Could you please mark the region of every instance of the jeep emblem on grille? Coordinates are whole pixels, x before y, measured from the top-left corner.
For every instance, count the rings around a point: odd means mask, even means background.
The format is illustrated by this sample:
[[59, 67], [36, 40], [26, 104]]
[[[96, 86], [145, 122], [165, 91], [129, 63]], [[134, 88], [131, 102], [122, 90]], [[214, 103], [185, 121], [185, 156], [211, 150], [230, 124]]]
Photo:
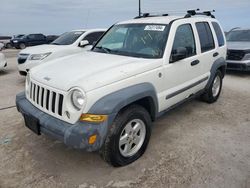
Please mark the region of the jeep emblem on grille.
[[50, 81], [51, 79], [52, 78], [46, 77], [44, 77], [45, 80]]

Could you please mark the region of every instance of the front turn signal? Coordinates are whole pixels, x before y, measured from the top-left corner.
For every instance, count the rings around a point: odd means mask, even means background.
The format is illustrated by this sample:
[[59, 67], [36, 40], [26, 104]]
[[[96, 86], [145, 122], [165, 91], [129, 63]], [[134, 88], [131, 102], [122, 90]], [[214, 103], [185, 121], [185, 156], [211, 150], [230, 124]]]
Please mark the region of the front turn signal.
[[80, 118], [80, 121], [84, 121], [88, 122], [99, 123], [106, 121], [108, 117], [107, 115], [103, 115], [87, 114], [82, 114]]

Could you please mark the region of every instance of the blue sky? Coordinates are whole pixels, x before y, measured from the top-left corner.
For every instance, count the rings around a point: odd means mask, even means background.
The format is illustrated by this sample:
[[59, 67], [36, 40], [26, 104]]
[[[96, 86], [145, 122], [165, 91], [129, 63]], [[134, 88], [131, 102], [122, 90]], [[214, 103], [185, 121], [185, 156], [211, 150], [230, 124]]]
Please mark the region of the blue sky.
[[[57, 0], [0, 0], [0, 35], [9, 35], [21, 33], [34, 33], [39, 32], [47, 34], [60, 34], [69, 30], [83, 28], [107, 28], [117, 22], [135, 17], [138, 13], [138, 0]], [[189, 9], [199, 8], [205, 10], [210, 10], [215, 9], [216, 11], [215, 15], [222, 25], [224, 30], [228, 31], [233, 27], [245, 27], [250, 28], [250, 0], [186, 0], [142, 0], [142, 12], [156, 12], [181, 11]]]

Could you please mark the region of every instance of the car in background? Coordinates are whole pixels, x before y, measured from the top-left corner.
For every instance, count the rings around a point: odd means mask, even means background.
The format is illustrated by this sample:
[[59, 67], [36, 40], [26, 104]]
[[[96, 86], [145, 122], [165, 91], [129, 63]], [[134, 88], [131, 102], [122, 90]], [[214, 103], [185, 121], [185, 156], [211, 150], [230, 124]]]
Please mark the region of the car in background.
[[228, 47], [227, 54], [227, 69], [230, 70], [250, 71], [250, 29], [242, 29], [238, 28], [231, 31], [227, 34], [227, 43]]
[[[0, 72], [2, 70], [7, 66], [7, 62], [4, 54], [0, 52]], [[1, 50], [0, 49], [0, 51], [1, 51]]]
[[17, 48], [18, 49], [23, 49], [27, 47], [28, 46], [32, 46], [44, 44], [47, 44], [47, 39], [45, 35], [41, 34], [27, 34], [29, 35], [25, 35], [19, 38], [17, 38], [13, 39], [11, 43], [13, 47]]
[[58, 38], [60, 36], [56, 35], [47, 35], [46, 38], [47, 38], [47, 42], [48, 44], [52, 42]]
[[[0, 36], [0, 43], [4, 45], [2, 48], [5, 47], [3, 48], [7, 48], [8, 45], [9, 47], [11, 37], [9, 36]], [[1, 46], [2, 46], [2, 45], [1, 44]], [[0, 48], [1, 48], [1, 47], [0, 46]]]
[[25, 34], [16, 34], [18, 35], [13, 35], [10, 40], [8, 46], [5, 47], [10, 48], [14, 47], [13, 46], [13, 42], [14, 40], [22, 38], [24, 35]]
[[91, 29], [89, 30], [81, 29], [79, 30], [74, 30], [63, 34], [58, 38], [51, 43], [50, 44], [31, 47], [25, 49], [21, 51], [18, 55], [18, 67], [20, 75], [26, 75], [31, 68], [48, 61], [61, 57], [81, 52], [86, 51], [92, 48], [92, 44], [96, 41], [105, 33], [106, 29]]
[[1, 41], [0, 44], [0, 52], [4, 47], [4, 45]]

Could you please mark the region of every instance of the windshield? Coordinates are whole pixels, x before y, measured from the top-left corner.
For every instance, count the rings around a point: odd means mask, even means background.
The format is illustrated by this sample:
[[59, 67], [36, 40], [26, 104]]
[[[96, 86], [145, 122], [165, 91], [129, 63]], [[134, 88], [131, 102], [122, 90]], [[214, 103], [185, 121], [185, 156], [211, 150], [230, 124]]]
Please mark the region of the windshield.
[[93, 50], [93, 51], [105, 53], [115, 54], [135, 57], [148, 58], [161, 58], [163, 55], [166, 42], [167, 38], [167, 31], [168, 26], [160, 24], [124, 24], [122, 25], [116, 25], [112, 27], [98, 43]]
[[67, 32], [63, 34], [51, 43], [51, 44], [60, 45], [69, 45], [74, 43], [84, 32], [85, 31], [75, 31], [71, 32]]
[[227, 37], [227, 41], [237, 41], [246, 42], [250, 42], [250, 30], [235, 30], [237, 31], [232, 31], [229, 33], [228, 33]]

